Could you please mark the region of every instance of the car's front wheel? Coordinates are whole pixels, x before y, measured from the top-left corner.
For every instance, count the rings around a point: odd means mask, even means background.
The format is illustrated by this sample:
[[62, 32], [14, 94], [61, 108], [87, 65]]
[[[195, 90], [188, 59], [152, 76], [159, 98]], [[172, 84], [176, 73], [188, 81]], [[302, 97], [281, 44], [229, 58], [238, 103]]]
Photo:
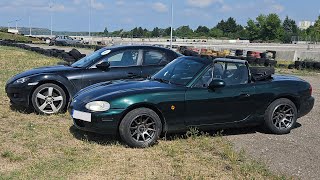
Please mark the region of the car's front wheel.
[[297, 120], [297, 109], [294, 103], [290, 100], [285, 98], [281, 98], [276, 100], [269, 105], [265, 113], [264, 120], [265, 118], [265, 125], [272, 133], [277, 134], [286, 134], [290, 132], [292, 128], [294, 128], [295, 125]]
[[146, 108], [139, 108], [131, 111], [125, 115], [125, 116], [122, 120], [119, 127], [119, 133], [121, 138], [125, 143], [131, 147], [139, 148], [143, 148], [148, 147], [156, 143], [162, 131], [162, 125], [161, 120], [157, 113], [150, 109]]
[[67, 103], [66, 95], [63, 89], [57, 85], [52, 83], [48, 83], [40, 86], [35, 89], [33, 93], [31, 98], [33, 107], [38, 113], [43, 114], [54, 114], [62, 112], [65, 108]]

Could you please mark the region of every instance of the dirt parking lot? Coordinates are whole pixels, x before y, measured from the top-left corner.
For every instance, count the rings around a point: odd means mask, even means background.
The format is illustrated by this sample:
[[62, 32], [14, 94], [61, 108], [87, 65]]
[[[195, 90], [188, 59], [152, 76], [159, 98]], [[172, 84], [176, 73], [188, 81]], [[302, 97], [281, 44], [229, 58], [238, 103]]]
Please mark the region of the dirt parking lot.
[[313, 95], [316, 100], [314, 108], [308, 115], [298, 119], [298, 123], [296, 128], [292, 130], [290, 134], [284, 135], [273, 135], [264, 133], [263, 130], [255, 129], [252, 128], [248, 129], [239, 130], [239, 132], [232, 131], [232, 132], [227, 131], [228, 139], [232, 141], [236, 149], [239, 150], [243, 149], [248, 154], [252, 156], [256, 159], [264, 161], [269, 167], [273, 171], [284, 174], [291, 175], [300, 179], [320, 179], [320, 130], [319, 132], [320, 123], [319, 119], [320, 113], [320, 74], [313, 76], [306, 76], [300, 77], [311, 83], [313, 88]]

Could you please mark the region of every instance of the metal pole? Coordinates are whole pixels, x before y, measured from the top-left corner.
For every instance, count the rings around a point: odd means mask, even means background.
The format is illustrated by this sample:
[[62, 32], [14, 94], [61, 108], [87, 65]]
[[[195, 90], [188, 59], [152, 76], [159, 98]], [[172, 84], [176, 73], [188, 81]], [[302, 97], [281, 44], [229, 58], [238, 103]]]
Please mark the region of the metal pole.
[[172, 49], [173, 34], [173, 0], [171, 2], [171, 27], [170, 42], [170, 48]]
[[[90, 0], [90, 5], [89, 6], [90, 6], [89, 8], [89, 41], [91, 40], [91, 6], [92, 6], [92, 0]], [[90, 42], [89, 42], [90, 43]]]
[[31, 37], [32, 32], [31, 34], [31, 19], [29, 14], [29, 34]]

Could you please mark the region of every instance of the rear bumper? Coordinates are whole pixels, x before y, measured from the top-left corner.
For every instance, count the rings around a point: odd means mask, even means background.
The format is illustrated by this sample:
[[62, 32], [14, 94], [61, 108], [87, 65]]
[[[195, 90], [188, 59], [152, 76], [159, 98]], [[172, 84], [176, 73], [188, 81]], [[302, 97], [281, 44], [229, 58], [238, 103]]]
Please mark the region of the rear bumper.
[[300, 108], [298, 112], [298, 116], [299, 118], [304, 116], [308, 114], [312, 109], [314, 105], [315, 101], [316, 100], [312, 97], [309, 97], [309, 98], [301, 103]]

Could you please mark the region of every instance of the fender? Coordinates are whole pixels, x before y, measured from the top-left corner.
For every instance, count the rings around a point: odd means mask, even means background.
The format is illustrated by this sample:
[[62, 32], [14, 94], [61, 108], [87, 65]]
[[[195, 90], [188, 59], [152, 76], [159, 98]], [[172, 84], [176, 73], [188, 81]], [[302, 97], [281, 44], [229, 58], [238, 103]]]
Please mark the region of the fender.
[[68, 79], [66, 77], [56, 74], [51, 74], [45, 73], [47, 74], [37, 74], [36, 76], [32, 77], [32, 82], [39, 82], [39, 84], [43, 84], [47, 82], [56, 82], [63, 85], [66, 89], [68, 91], [69, 97], [73, 97], [76, 93], [78, 91], [74, 84]]

